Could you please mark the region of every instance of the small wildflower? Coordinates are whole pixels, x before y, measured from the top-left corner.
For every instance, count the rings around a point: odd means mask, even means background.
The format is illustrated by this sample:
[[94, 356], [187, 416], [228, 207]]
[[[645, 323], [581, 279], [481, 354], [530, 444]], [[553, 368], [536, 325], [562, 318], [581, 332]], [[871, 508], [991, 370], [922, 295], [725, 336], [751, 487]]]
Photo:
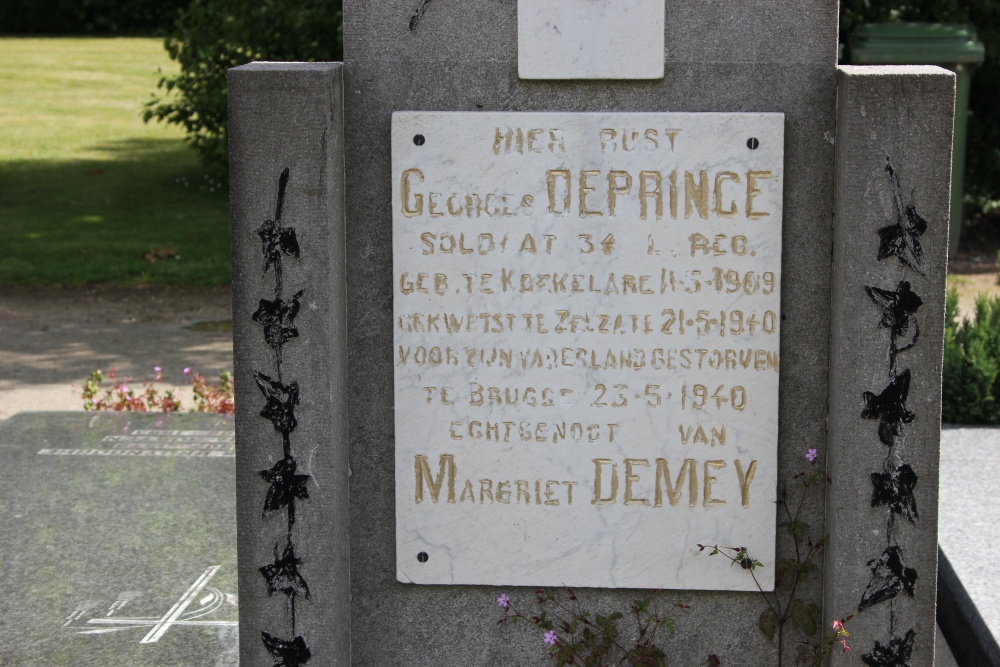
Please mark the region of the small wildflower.
[[842, 653], [846, 653], [847, 651], [851, 650], [847, 643], [846, 638], [849, 634], [844, 625], [843, 621], [835, 620], [832, 623], [832, 627], [836, 634], [837, 639], [840, 643], [842, 647]]
[[191, 370], [190, 367], [186, 367], [183, 369], [183, 373], [186, 374], [190, 374]]
[[810, 448], [806, 454], [806, 458], [811, 462], [815, 462], [818, 457], [818, 452], [816, 448]]
[[544, 643], [551, 645], [556, 645], [558, 638], [554, 630], [550, 630], [545, 633], [543, 639]]
[[504, 608], [509, 608], [509, 597], [505, 594], [501, 594], [497, 599], [497, 603], [499, 607]]
[[162, 372], [162, 368], [159, 366], [155, 366], [154, 369], [155, 372], [159, 374], [160, 373]]
[[128, 394], [130, 390], [128, 386], [124, 384], [123, 383], [120, 387], [120, 392], [123, 394]]

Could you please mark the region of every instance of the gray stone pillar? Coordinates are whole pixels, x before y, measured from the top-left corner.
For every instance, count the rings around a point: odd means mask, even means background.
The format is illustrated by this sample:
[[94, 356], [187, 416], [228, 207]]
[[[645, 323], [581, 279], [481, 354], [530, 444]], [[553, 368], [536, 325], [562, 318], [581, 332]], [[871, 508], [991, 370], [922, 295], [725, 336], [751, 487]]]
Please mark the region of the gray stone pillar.
[[833, 664], [856, 665], [866, 654], [883, 658], [880, 663], [931, 667], [934, 661], [937, 550], [937, 519], [944, 301], [947, 264], [954, 74], [935, 66], [841, 67], [838, 76], [828, 472], [833, 482], [828, 494], [825, 608], [827, 618], [855, 615], [849, 627], [853, 652], [842, 655], [835, 648]]
[[249, 667], [274, 664], [347, 665], [350, 661], [348, 471], [346, 393], [345, 262], [342, 70], [341, 64], [255, 63], [229, 70], [229, 127], [233, 277], [233, 309], [237, 413], [238, 556], [240, 611], [240, 664]]
[[[408, 585], [396, 581], [394, 478], [392, 203], [390, 128], [393, 111], [586, 111], [783, 112], [786, 120], [782, 280], [779, 477], [783, 482], [805, 466], [804, 452], [825, 446], [828, 398], [830, 261], [837, 20], [837, 3], [809, 2], [809, 8], [790, 12], [785, 0], [672, 0], [665, 6], [665, 78], [651, 81], [537, 81], [518, 78], [516, 2], [399, 2], [392, 0], [349, 0], [344, 3], [345, 97], [347, 113], [349, 317], [351, 394], [352, 656], [359, 665], [544, 665], [549, 661], [538, 633], [495, 624], [500, 616], [494, 600], [502, 592], [529, 607], [532, 588]], [[665, 643], [671, 664], [699, 665], [713, 652], [727, 665], [775, 665], [776, 649], [755, 626], [765, 604], [757, 593], [686, 591], [676, 595], [692, 606], [677, 618], [677, 636]], [[593, 610], [626, 610], [636, 591], [586, 590], [587, 605]], [[816, 493], [801, 514], [815, 536], [824, 534], [823, 504]], [[821, 577], [816, 573], [798, 588], [798, 598], [818, 606], [822, 602]], [[794, 556], [794, 544], [786, 531], [779, 531], [777, 548], [781, 558]], [[785, 664], [793, 664], [798, 635], [785, 642]], [[774, 576], [774, 563], [768, 563], [764, 576]], [[694, 550], [699, 537], [686, 536]]]

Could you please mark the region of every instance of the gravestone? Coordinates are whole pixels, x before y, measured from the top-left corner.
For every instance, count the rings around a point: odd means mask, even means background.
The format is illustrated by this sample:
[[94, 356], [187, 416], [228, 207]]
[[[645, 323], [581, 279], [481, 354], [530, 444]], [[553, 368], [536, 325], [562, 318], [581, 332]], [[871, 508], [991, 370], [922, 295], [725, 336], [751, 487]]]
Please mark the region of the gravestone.
[[[534, 586], [582, 585], [591, 610], [626, 609], [640, 589], [668, 588], [688, 605], [666, 647], [672, 664], [776, 664], [776, 647], [755, 628], [764, 605], [749, 574], [699, 550], [698, 543], [746, 546], [764, 564], [757, 577], [770, 590], [780, 560], [794, 557], [795, 544], [774, 503], [814, 456], [826, 461], [835, 485], [805, 501], [800, 518], [816, 538], [829, 532], [824, 564], [796, 590], [818, 631], [853, 612], [862, 630], [843, 663], [932, 665], [935, 628], [937, 398], [953, 78], [942, 69], [837, 70], [837, 6], [792, 11], [778, 0], [746, 2], [429, 3], [384, 2], [345, 2], [344, 64], [255, 64], [230, 71], [235, 353], [237, 408], [242, 660], [247, 664], [544, 664], [541, 636], [496, 626], [500, 593], [528, 602]], [[786, 641], [784, 659], [794, 661], [795, 641]]]
[[232, 419], [210, 415], [152, 415], [93, 413], [22, 413], [0, 423], [0, 449], [4, 463], [0, 472], [5, 508], [0, 531], [4, 536], [2, 581], [5, 594], [0, 602], [0, 627], [3, 633], [3, 665], [239, 665], [234, 476], [235, 442]]
[[757, 590], [752, 579], [699, 556], [675, 536], [712, 524], [701, 536], [706, 542], [744, 545], [764, 560], [774, 560], [783, 134], [782, 114], [564, 114], [396, 113], [393, 118], [394, 314], [397, 576], [401, 582]]

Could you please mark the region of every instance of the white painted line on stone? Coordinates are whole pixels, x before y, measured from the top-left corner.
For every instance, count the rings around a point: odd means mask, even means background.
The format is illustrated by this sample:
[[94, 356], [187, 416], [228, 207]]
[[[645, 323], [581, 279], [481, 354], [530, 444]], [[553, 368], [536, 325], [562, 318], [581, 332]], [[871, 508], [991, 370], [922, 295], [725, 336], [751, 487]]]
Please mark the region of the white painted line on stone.
[[162, 637], [172, 624], [178, 623], [178, 619], [183, 612], [198, 595], [220, 568], [221, 566], [216, 565], [208, 568], [194, 583], [187, 591], [170, 609], [140, 642], [142, 644], [155, 643]]

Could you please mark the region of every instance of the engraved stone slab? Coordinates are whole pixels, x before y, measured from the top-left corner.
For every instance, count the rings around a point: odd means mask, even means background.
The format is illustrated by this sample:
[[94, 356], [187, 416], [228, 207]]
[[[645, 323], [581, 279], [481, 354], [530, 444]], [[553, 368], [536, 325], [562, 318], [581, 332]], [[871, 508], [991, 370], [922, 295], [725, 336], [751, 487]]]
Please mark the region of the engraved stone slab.
[[518, 0], [518, 65], [520, 79], [655, 79], [664, 77], [664, 0]]
[[697, 550], [696, 543], [746, 546], [768, 568], [774, 567], [784, 118], [782, 114], [442, 113], [394, 113], [392, 133], [397, 578], [402, 582], [751, 590], [754, 582], [738, 568], [727, 568]]
[[90, 412], [24, 412], [0, 422], [0, 492], [5, 510], [0, 517], [0, 532], [3, 536], [0, 611], [2, 665], [188, 665], [239, 666], [234, 422], [231, 416], [177, 413], [161, 414]]

